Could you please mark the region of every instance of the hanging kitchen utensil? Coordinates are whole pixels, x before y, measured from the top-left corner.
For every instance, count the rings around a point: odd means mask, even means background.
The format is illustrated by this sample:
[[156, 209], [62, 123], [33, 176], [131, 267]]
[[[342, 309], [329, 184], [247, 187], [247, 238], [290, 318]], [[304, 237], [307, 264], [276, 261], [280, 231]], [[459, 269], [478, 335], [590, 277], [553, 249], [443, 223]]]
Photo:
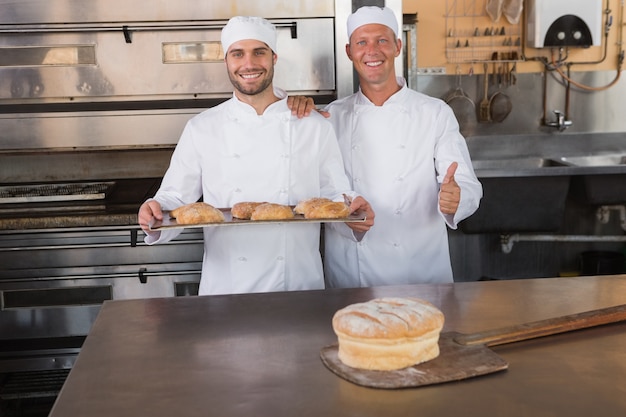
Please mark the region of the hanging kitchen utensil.
[[509, 65], [508, 59], [511, 57], [507, 54], [503, 53], [502, 58], [504, 60], [499, 67], [499, 88], [497, 92], [493, 94], [489, 100], [489, 117], [492, 122], [500, 123], [506, 119], [512, 110], [512, 102], [509, 96], [503, 92], [502, 86], [508, 87], [510, 82]]
[[520, 19], [523, 8], [523, 0], [504, 0], [502, 8], [502, 12], [510, 24], [514, 24], [514, 25], [518, 24]]
[[491, 60], [493, 64], [493, 69], [491, 81], [492, 84], [497, 84], [497, 68], [498, 52], [493, 52], [491, 56]]
[[461, 76], [460, 69], [457, 68], [457, 84], [454, 90], [443, 99], [452, 109], [459, 124], [460, 131], [463, 136], [468, 136], [475, 128], [477, 121], [475, 110], [475, 104], [467, 94], [463, 90], [461, 84]]
[[489, 16], [493, 21], [497, 23], [501, 17], [502, 13], [503, 1], [505, 0], [487, 0], [486, 7], [486, 11]]
[[505, 120], [512, 111], [512, 103], [510, 97], [500, 90], [499, 90], [490, 98], [489, 103], [489, 115], [491, 121], [499, 123]]
[[455, 332], [445, 332], [440, 335], [439, 343], [440, 353], [437, 358], [414, 366], [394, 371], [373, 371], [348, 367], [338, 359], [338, 345], [327, 346], [321, 350], [320, 357], [325, 366], [338, 376], [358, 385], [375, 388], [391, 389], [417, 387], [461, 380], [508, 369], [508, 362], [492, 351], [489, 347], [527, 340], [626, 320], [626, 305], [610, 307], [574, 314], [470, 334], [463, 334]]
[[489, 68], [486, 62], [483, 65], [484, 69], [483, 92], [483, 98], [480, 103], [479, 108], [479, 121], [484, 122], [490, 122], [490, 101], [488, 93], [489, 85], [488, 79], [489, 73], [488, 75]]
[[517, 69], [516, 67], [517, 63], [515, 62], [514, 61], [510, 74], [511, 85], [516, 85], [517, 81]]

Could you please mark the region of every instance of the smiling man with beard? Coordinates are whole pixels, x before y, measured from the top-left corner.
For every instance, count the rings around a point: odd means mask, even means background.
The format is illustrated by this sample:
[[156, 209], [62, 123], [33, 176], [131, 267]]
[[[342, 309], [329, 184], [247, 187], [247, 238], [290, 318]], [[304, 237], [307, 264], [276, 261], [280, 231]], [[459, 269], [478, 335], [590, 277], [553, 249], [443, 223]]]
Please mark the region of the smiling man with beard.
[[[231, 19], [222, 31], [221, 38], [228, 75], [235, 89], [232, 99], [199, 114], [188, 122], [177, 145], [161, 186], [154, 198], [144, 202], [139, 211], [139, 223], [146, 234], [145, 242], [151, 244], [167, 242], [180, 233], [180, 229], [151, 231], [148, 225], [153, 221], [162, 219], [162, 210], [170, 210], [202, 199], [213, 207], [231, 207], [237, 202], [260, 201], [289, 205], [314, 197], [323, 197], [343, 202], [343, 193], [352, 197], [351, 211], [364, 210], [368, 220], [364, 222], [332, 225], [347, 238], [356, 240], [373, 225], [374, 214], [366, 200], [351, 191], [332, 126], [320, 114], [302, 120], [293, 116], [286, 103], [286, 92], [273, 86], [274, 66], [277, 60], [275, 27], [263, 18], [238, 16]], [[320, 226], [314, 222], [227, 227], [205, 227], [203, 267], [199, 295], [320, 289], [324, 286], [321, 256], [319, 250]]]
[[[269, 88], [273, 84], [274, 68], [277, 57], [268, 46], [262, 46], [258, 45], [258, 41], [252, 40], [241, 40], [235, 48], [232, 48], [225, 59], [228, 75], [231, 82], [235, 88], [240, 94], [235, 93], [240, 100], [245, 100], [250, 96], [254, 96], [262, 93], [273, 94], [273, 90]], [[248, 50], [258, 59], [250, 65], [256, 65], [253, 67], [246, 66], [250, 63], [246, 59], [246, 52]], [[277, 101], [278, 97], [274, 96], [270, 101]], [[271, 61], [263, 58], [271, 58]], [[268, 68], [262, 65], [270, 66]]]

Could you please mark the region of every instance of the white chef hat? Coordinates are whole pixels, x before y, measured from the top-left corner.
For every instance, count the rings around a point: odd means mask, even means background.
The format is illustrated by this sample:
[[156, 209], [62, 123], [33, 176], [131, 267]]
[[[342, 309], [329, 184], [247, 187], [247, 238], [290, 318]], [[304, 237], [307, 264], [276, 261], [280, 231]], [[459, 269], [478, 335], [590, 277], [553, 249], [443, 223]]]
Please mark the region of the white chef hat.
[[348, 17], [347, 24], [347, 29], [348, 39], [351, 35], [358, 27], [368, 24], [379, 24], [384, 25], [392, 29], [396, 37], [398, 37], [398, 24], [394, 13], [389, 7], [367, 6], [363, 6]]
[[229, 20], [226, 26], [222, 29], [221, 36], [221, 42], [224, 52], [227, 53], [230, 46], [234, 43], [242, 40], [251, 39], [257, 40], [266, 43], [275, 54], [277, 40], [276, 29], [273, 24], [263, 18], [250, 16], [235, 16]]

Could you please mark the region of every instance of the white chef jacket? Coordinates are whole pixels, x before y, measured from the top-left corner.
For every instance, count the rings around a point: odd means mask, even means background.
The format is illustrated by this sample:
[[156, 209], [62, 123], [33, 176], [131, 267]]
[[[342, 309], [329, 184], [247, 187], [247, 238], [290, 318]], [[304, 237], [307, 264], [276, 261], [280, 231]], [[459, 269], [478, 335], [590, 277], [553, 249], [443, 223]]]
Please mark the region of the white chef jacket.
[[[451, 109], [442, 101], [409, 89], [402, 78], [397, 79], [402, 88], [381, 106], [375, 106], [360, 91], [346, 98], [335, 101], [327, 107], [339, 141], [346, 171], [355, 192], [367, 198], [376, 214], [375, 223], [359, 243], [348, 239], [332, 227], [327, 227], [325, 235], [325, 274], [330, 287], [359, 287], [416, 283], [444, 283], [453, 281], [446, 226], [456, 228], [458, 223], [475, 212], [482, 196], [482, 187], [473, 170], [467, 146]], [[438, 196], [441, 183], [449, 166], [456, 161], [459, 165], [454, 178], [461, 188], [461, 198], [458, 210], [454, 216], [442, 214], [439, 209]]]
[[[232, 207], [235, 203], [245, 201], [262, 201], [294, 205], [300, 200], [320, 196], [343, 202], [343, 192], [354, 197], [345, 174], [335, 134], [330, 123], [318, 114], [300, 120], [293, 116], [286, 103], [286, 92], [275, 88], [274, 94], [283, 99], [267, 107], [263, 115], [257, 115], [255, 110], [235, 97], [192, 118], [187, 124], [173, 154], [170, 165], [154, 198], [167, 210], [196, 201], [201, 197], [206, 202], [216, 207]], [[322, 262], [319, 248], [320, 236], [320, 223], [270, 224], [204, 227], [204, 255], [199, 295], [214, 294], [320, 289], [324, 287]], [[181, 232], [178, 228], [145, 237], [146, 244], [168, 242]]]

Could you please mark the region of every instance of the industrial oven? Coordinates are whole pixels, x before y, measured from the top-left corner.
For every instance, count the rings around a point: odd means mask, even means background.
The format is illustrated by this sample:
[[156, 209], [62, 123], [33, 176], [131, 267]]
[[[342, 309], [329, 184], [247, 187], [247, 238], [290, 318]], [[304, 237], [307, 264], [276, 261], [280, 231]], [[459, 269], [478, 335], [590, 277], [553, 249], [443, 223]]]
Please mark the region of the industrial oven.
[[[188, 230], [170, 244], [147, 248], [135, 219], [140, 204], [156, 192], [185, 122], [199, 112], [233, 96], [223, 60], [219, 31], [233, 15], [258, 15], [270, 19], [278, 28], [278, 58], [274, 84], [293, 94], [312, 96], [319, 105], [354, 92], [355, 84], [351, 63], [344, 54], [346, 17], [361, 3], [336, 0], [304, 1], [272, 1], [236, 0], [221, 2], [186, 0], [171, 2], [112, 0], [0, 0], [0, 401], [36, 393], [7, 389], [7, 375], [69, 371], [104, 300], [196, 295], [202, 262], [202, 233], [196, 229]], [[387, 2], [402, 20], [401, 0]]]

